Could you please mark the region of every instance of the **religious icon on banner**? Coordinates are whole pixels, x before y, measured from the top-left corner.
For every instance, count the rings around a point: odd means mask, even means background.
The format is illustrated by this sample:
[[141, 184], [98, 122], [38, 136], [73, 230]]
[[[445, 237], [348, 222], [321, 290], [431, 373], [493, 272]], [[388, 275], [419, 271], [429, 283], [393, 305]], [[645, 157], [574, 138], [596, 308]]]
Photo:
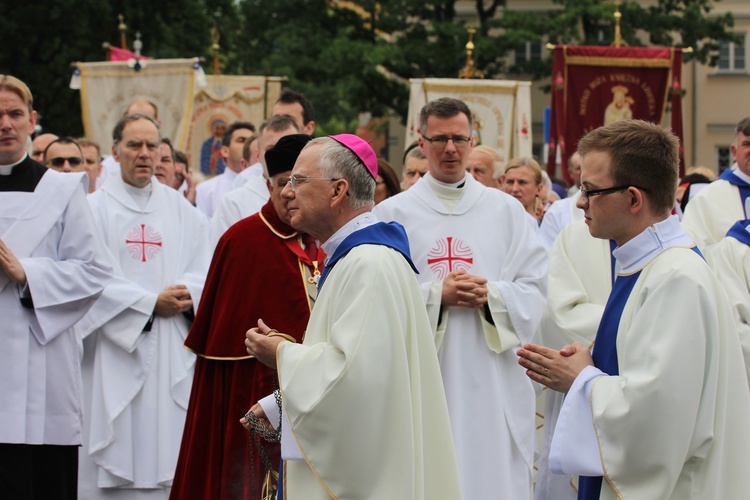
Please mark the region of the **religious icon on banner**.
[[631, 107], [635, 102], [633, 98], [627, 96], [628, 88], [622, 85], [616, 85], [611, 88], [613, 95], [613, 101], [605, 108], [604, 123], [605, 126], [620, 121], [633, 119], [633, 115]]
[[212, 175], [217, 175], [223, 173], [225, 166], [221, 153], [222, 137], [227, 127], [227, 120], [222, 116], [216, 116], [209, 119], [210, 131], [210, 137], [203, 142], [201, 149], [201, 154], [200, 163], [201, 173], [207, 176]]

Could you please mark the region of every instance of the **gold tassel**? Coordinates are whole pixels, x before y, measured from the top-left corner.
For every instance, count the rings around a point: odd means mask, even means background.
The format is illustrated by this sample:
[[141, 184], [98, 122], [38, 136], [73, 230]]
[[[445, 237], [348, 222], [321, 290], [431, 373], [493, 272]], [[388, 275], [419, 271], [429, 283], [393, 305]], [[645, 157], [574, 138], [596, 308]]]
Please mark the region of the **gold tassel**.
[[275, 500], [277, 493], [277, 485], [279, 473], [272, 470], [266, 472], [265, 480], [264, 479], [261, 491], [261, 500]]

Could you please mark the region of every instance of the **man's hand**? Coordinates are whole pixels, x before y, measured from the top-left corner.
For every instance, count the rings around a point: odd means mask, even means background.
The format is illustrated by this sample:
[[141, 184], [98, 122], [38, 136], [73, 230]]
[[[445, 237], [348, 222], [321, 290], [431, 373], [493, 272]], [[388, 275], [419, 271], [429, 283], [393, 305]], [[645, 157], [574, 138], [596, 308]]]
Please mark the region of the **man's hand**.
[[185, 285], [172, 285], [159, 294], [154, 311], [157, 316], [166, 317], [172, 317], [190, 310], [193, 306], [189, 291]]
[[187, 184], [184, 193], [185, 198], [193, 205], [197, 204], [196, 203], [196, 190], [195, 183], [192, 171], [187, 171], [184, 175], [185, 180]]
[[258, 361], [271, 368], [276, 370], [276, 353], [278, 345], [285, 340], [282, 336], [268, 336], [269, 333], [278, 333], [278, 331], [270, 328], [264, 323], [262, 319], [258, 319], [258, 328], [253, 328], [247, 331], [245, 343], [247, 352], [251, 355], [255, 356]]
[[524, 367], [529, 378], [559, 392], [567, 393], [577, 376], [585, 367], [594, 364], [589, 351], [583, 344], [576, 342], [571, 345], [565, 347], [559, 351], [534, 344], [527, 344], [517, 351], [519, 358], [519, 364]]
[[10, 280], [15, 282], [22, 286], [25, 286], [27, 280], [25, 272], [18, 259], [2, 240], [0, 240], [0, 267], [8, 277]]
[[[268, 430], [273, 432], [275, 430], [270, 422], [267, 417], [261, 405], [257, 403], [250, 408], [247, 413], [252, 412]], [[246, 430], [250, 431], [250, 425], [248, 421], [244, 415], [240, 420], [240, 422]]]
[[487, 296], [488, 292], [486, 279], [479, 276], [469, 274], [463, 270], [460, 270], [449, 273], [443, 282], [442, 295], [442, 304], [448, 306], [459, 306], [473, 308], [479, 308], [484, 306], [487, 302]]

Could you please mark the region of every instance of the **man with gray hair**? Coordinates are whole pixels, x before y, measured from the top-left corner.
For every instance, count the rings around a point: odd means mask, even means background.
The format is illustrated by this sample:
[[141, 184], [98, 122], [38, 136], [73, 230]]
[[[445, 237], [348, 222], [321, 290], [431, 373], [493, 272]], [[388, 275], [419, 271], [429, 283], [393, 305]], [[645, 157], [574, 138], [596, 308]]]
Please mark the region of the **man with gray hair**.
[[481, 145], [473, 148], [468, 158], [467, 171], [478, 181], [487, 187], [500, 188], [505, 170], [503, 156], [495, 149], [485, 145]]
[[138, 489], [133, 495], [165, 496], [174, 474], [192, 381], [195, 356], [182, 347], [199, 303], [210, 259], [207, 229], [199, 213], [184, 197], [170, 186], [160, 183], [154, 175], [160, 150], [159, 124], [146, 115], [136, 114], [122, 117], [113, 130], [113, 156], [121, 165], [120, 175], [109, 176], [102, 187], [88, 198], [101, 236], [116, 262], [117, 275], [78, 326], [85, 339], [83, 369], [88, 432], [80, 484], [81, 498], [94, 499], [107, 495], [104, 488]]
[[466, 169], [473, 142], [471, 113], [465, 103], [457, 99], [441, 98], [430, 102], [422, 109], [419, 144], [429, 162], [429, 172], [410, 189], [380, 203], [373, 211], [380, 219], [402, 223], [407, 232], [438, 351], [457, 453], [464, 498], [528, 498], [531, 489], [534, 458], [535, 398], [533, 386], [517, 368], [513, 348], [534, 338], [544, 306], [547, 265], [545, 253], [521, 204], [499, 189], [488, 188], [476, 181]]
[[750, 218], [750, 145], [750, 117], [744, 117], [735, 128], [735, 135], [731, 148], [735, 163], [732, 168], [724, 171], [717, 180], [709, 184], [694, 197], [686, 208], [682, 223], [684, 228], [697, 244], [703, 248], [707, 248], [717, 243], [724, 238], [728, 230], [739, 220]]
[[[302, 345], [265, 324], [262, 319], [246, 334], [246, 349], [262, 363], [278, 369], [279, 397], [270, 396], [251, 408], [242, 423], [259, 429], [270, 423], [281, 428], [284, 498], [297, 499], [364, 498], [432, 499], [461, 497], [454, 448], [436, 353], [404, 230], [399, 224], [379, 222], [372, 213], [378, 159], [369, 144], [354, 135], [344, 134], [312, 140], [301, 152], [282, 195], [287, 201], [292, 226], [317, 237], [329, 258], [318, 285], [319, 290]], [[280, 423], [280, 411], [282, 399], [284, 415]]]

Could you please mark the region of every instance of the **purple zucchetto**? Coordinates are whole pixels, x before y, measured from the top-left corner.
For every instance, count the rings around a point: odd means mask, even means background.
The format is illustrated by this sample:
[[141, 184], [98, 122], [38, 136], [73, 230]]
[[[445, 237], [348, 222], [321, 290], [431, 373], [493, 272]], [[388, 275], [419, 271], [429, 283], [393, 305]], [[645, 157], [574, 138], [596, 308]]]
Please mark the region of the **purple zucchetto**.
[[377, 179], [378, 171], [378, 166], [377, 157], [374, 151], [368, 142], [357, 136], [352, 134], [338, 134], [340, 135], [328, 136], [333, 139], [353, 152], [360, 160], [374, 179]]

